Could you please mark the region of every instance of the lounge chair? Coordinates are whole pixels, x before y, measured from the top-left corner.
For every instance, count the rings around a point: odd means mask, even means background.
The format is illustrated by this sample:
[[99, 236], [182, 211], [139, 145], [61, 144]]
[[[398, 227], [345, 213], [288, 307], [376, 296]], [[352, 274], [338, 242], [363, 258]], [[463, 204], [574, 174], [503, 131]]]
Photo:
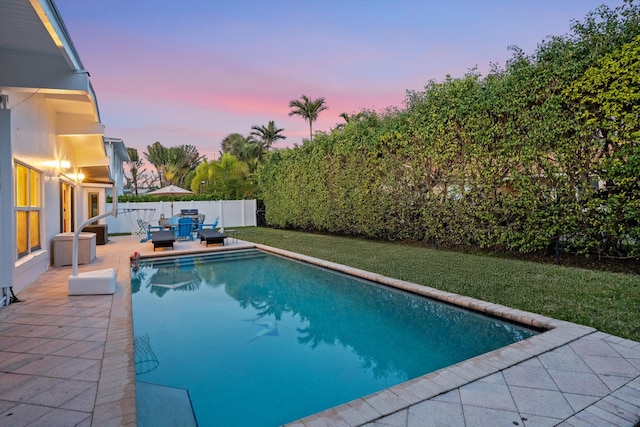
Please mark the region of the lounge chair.
[[200, 243], [205, 242], [207, 246], [213, 243], [219, 244], [220, 242], [224, 247], [224, 240], [227, 236], [225, 234], [221, 233], [214, 229], [202, 229], [197, 232], [200, 238]]
[[173, 250], [173, 244], [175, 241], [175, 234], [171, 231], [156, 231], [151, 233], [151, 240], [154, 246], [154, 251], [159, 247], [171, 247]]

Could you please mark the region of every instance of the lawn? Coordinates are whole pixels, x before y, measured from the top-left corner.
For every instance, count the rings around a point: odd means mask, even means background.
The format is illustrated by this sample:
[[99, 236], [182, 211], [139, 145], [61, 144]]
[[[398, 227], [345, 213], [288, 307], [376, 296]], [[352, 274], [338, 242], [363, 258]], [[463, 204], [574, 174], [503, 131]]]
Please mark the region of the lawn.
[[486, 255], [471, 255], [393, 242], [384, 242], [348, 237], [331, 236], [293, 231], [251, 227], [239, 229], [238, 238], [280, 248], [455, 293], [596, 328], [601, 331], [640, 342], [640, 275], [598, 271], [493, 257]]

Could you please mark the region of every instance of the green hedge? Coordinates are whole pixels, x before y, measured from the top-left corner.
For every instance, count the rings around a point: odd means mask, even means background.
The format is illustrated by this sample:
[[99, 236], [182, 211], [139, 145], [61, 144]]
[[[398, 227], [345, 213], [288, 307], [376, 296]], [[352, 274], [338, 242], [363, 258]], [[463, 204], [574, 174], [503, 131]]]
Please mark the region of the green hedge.
[[[210, 201], [221, 200], [220, 195], [214, 194], [193, 194], [182, 196], [158, 196], [146, 194], [141, 195], [122, 195], [118, 196], [118, 203], [135, 202], [147, 202], [170, 201]], [[107, 195], [107, 203], [112, 203], [112, 197]]]
[[627, 4], [614, 10], [602, 7], [574, 25], [572, 35], [551, 38], [540, 44], [534, 55], [528, 57], [516, 49], [504, 69], [496, 67], [484, 78], [473, 70], [462, 78], [428, 82], [423, 91], [407, 92], [405, 109], [380, 112], [364, 111], [344, 126], [318, 136], [298, 147], [273, 152], [256, 172], [265, 205], [267, 222], [272, 226], [376, 237], [430, 241], [442, 245], [467, 246], [526, 252], [542, 250], [559, 238], [565, 249], [581, 253], [638, 258], [640, 254], [640, 156], [638, 114], [640, 95], [640, 47], [638, 6]]

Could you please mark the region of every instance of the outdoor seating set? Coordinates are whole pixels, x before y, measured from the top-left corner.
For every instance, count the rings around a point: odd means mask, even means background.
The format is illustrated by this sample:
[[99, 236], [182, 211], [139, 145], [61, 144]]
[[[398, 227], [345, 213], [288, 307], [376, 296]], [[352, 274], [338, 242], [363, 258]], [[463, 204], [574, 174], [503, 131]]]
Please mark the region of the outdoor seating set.
[[219, 220], [218, 217], [212, 224], [204, 224], [204, 214], [201, 222], [199, 217], [195, 218], [190, 214], [180, 216], [172, 217], [165, 221], [161, 218], [158, 226], [148, 225], [148, 239], [154, 244], [154, 251], [160, 247], [173, 247], [174, 242], [184, 240], [193, 241], [196, 236], [200, 238], [200, 243], [204, 242], [208, 246], [215, 243], [224, 245], [224, 240], [227, 236], [223, 233], [218, 232], [216, 228]]

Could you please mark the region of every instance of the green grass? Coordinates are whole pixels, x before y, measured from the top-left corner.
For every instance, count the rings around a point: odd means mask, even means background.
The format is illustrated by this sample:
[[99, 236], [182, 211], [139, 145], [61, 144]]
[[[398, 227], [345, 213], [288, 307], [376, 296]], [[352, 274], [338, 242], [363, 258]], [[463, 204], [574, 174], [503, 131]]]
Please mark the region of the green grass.
[[640, 275], [598, 271], [493, 257], [486, 255], [470, 255], [393, 242], [381, 242], [357, 238], [332, 236], [284, 230], [251, 227], [238, 229], [238, 238], [288, 250], [451, 292], [460, 294], [596, 328], [601, 331], [640, 342]]

